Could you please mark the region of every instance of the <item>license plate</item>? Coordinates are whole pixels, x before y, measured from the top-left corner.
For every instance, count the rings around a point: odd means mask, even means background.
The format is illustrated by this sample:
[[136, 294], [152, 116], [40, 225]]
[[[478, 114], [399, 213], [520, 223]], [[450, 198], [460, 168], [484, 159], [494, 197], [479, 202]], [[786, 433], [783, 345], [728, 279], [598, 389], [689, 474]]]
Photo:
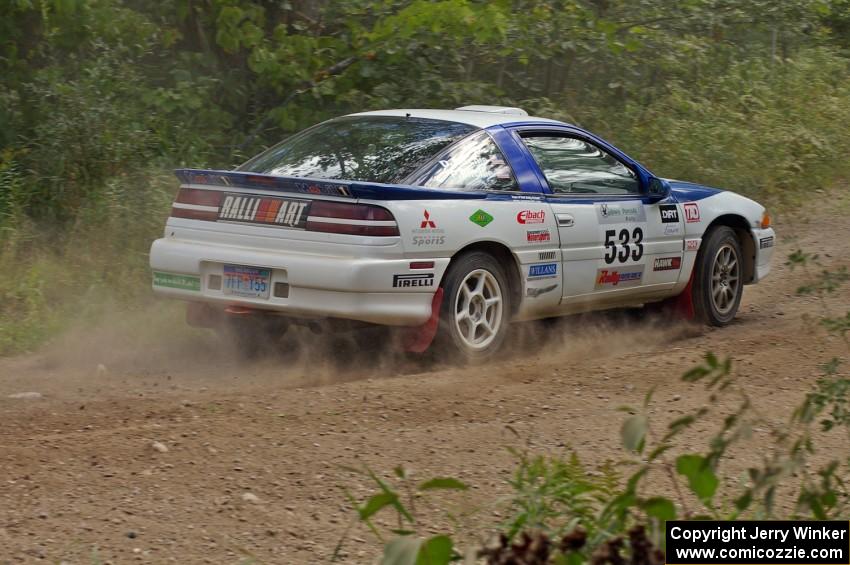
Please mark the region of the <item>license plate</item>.
[[258, 298], [268, 298], [270, 293], [270, 286], [271, 270], [262, 268], [251, 267], [235, 265], [224, 265], [222, 292], [225, 294], [243, 297]]

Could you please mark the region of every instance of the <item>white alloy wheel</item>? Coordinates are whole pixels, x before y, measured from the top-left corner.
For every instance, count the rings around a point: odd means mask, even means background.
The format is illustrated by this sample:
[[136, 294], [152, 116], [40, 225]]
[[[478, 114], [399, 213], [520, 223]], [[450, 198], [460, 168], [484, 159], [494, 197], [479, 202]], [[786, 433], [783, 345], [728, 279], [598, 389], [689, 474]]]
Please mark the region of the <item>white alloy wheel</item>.
[[691, 301], [692, 300], [696, 319], [709, 325], [724, 326], [730, 323], [737, 313], [743, 292], [745, 271], [744, 258], [736, 232], [728, 226], [718, 226], [711, 229], [704, 235], [694, 269]]
[[504, 305], [502, 288], [493, 274], [484, 269], [476, 269], [466, 275], [460, 285], [455, 298], [454, 313], [454, 321], [459, 336], [467, 347], [474, 349], [483, 349], [489, 346], [496, 337], [503, 322], [502, 310]]
[[487, 251], [473, 250], [453, 258], [441, 284], [444, 293], [440, 311], [439, 325], [434, 348], [443, 358], [471, 362], [479, 362], [491, 357], [499, 351], [507, 336], [512, 308], [512, 293], [511, 280], [505, 271], [506, 259], [499, 260]]
[[711, 300], [720, 315], [726, 315], [737, 306], [737, 298], [740, 282], [740, 261], [736, 249], [730, 244], [726, 243], [717, 250], [713, 261], [711, 287]]

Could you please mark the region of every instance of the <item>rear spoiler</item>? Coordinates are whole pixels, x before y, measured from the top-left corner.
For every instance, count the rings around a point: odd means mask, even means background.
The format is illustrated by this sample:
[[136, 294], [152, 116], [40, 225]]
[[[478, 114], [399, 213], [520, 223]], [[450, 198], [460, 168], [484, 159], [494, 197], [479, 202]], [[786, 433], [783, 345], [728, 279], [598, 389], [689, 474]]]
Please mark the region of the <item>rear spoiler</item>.
[[347, 181], [276, 176], [249, 172], [190, 169], [176, 169], [175, 174], [182, 184], [203, 185], [252, 189], [260, 189], [268, 191], [373, 200], [419, 200], [442, 199], [486, 199], [487, 192], [450, 191], [419, 187], [354, 181]]

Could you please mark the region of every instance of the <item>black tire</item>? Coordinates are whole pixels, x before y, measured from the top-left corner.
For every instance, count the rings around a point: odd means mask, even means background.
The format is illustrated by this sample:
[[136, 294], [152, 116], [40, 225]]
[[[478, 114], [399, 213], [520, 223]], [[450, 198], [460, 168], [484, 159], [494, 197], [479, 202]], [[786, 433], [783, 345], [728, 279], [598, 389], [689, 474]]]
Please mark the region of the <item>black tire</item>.
[[703, 238], [701, 248], [696, 260], [692, 291], [692, 300], [697, 321], [713, 326], [726, 326], [733, 320], [738, 310], [743, 292], [743, 257], [740, 244], [734, 230], [726, 226], [719, 226], [710, 230]]
[[236, 317], [227, 318], [221, 332], [221, 337], [236, 348], [239, 356], [245, 359], [254, 359], [273, 351], [288, 329], [288, 322], [284, 319], [278, 317], [254, 315], [256, 316]]
[[[440, 320], [435, 344], [438, 351], [456, 360], [479, 361], [489, 358], [498, 351], [506, 336], [511, 312], [511, 294], [507, 276], [503, 268], [493, 256], [484, 252], [474, 251], [455, 258], [451, 263], [442, 285], [444, 293], [440, 313]], [[461, 316], [460, 311], [466, 311], [466, 316]]]

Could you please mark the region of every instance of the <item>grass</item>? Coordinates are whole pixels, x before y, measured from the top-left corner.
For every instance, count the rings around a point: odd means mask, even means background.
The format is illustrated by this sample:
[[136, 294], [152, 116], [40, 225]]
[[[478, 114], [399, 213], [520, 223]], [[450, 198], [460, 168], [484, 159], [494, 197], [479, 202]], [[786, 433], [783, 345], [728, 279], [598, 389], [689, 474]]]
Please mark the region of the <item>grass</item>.
[[12, 354], [34, 349], [71, 327], [92, 323], [108, 313], [142, 311], [150, 307], [153, 301], [147, 255], [151, 241], [161, 233], [177, 183], [164, 172], [150, 172], [133, 179], [127, 177], [112, 179], [99, 195], [81, 207], [73, 224], [60, 231], [47, 223], [35, 223], [18, 214], [4, 223], [0, 264], [0, 354]]

